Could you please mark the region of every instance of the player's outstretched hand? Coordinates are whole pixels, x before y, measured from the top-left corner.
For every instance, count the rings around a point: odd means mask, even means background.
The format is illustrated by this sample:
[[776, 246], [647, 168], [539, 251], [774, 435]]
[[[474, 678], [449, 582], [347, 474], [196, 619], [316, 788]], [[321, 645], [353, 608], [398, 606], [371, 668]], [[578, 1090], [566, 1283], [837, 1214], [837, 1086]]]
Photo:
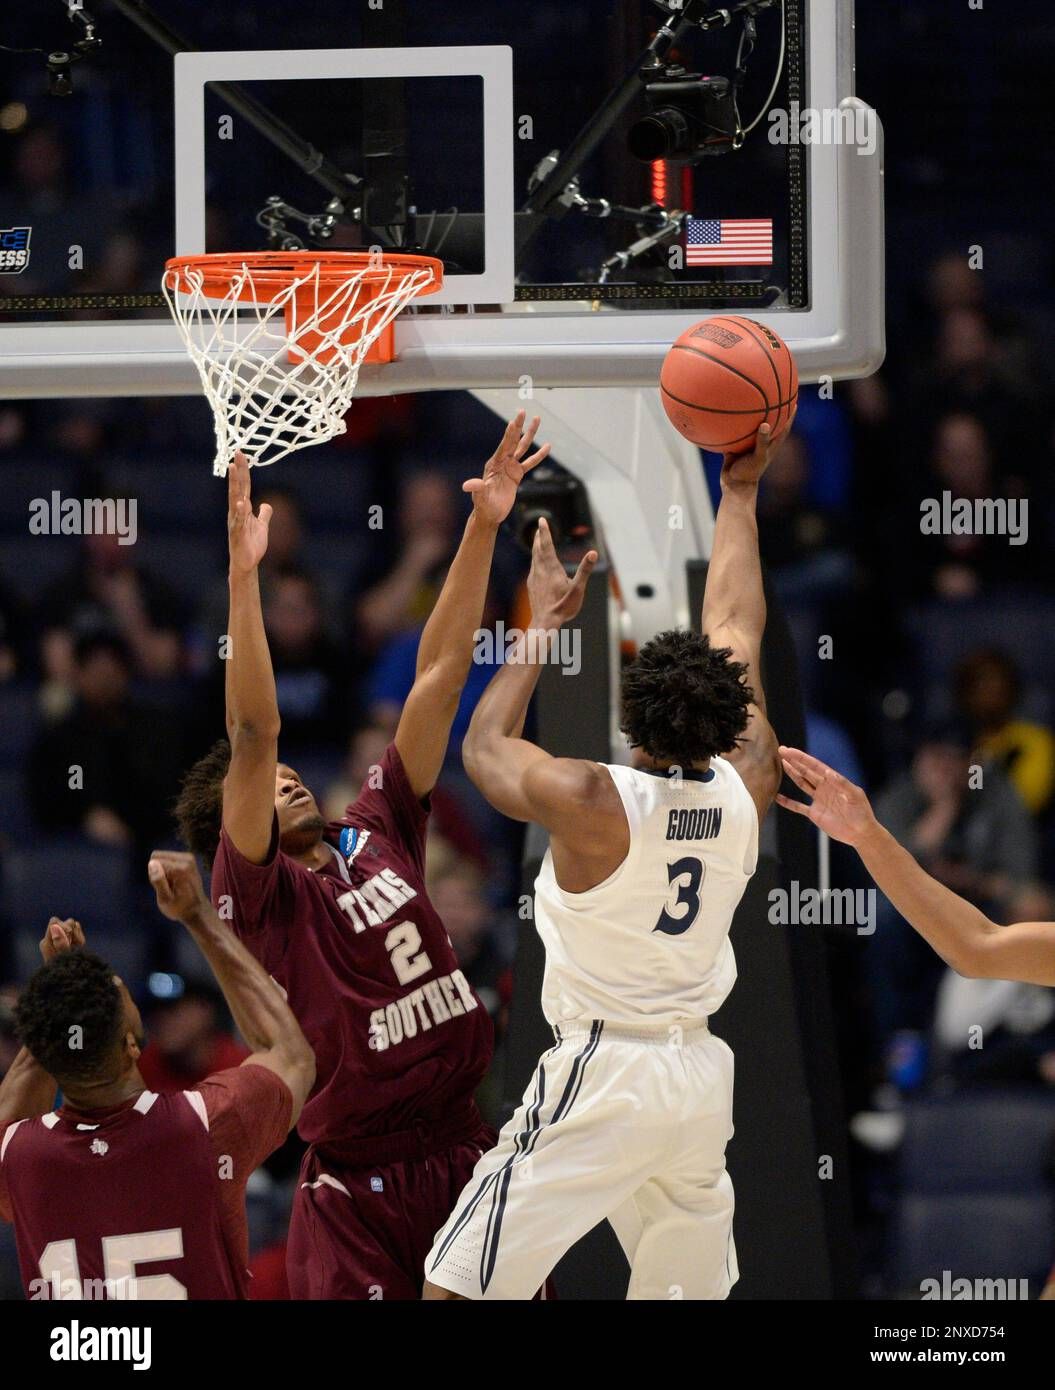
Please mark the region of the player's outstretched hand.
[[555, 549], [548, 523], [543, 517], [538, 523], [532, 549], [532, 562], [526, 585], [531, 606], [533, 626], [547, 630], [557, 628], [577, 616], [582, 607], [587, 583], [598, 559], [597, 551], [590, 550], [582, 559], [574, 576], [569, 576]]
[[750, 454], [725, 455], [721, 474], [721, 482], [723, 486], [733, 483], [758, 483], [792, 428], [797, 410], [797, 403], [787, 423], [775, 435], [770, 424], [763, 424], [757, 433], [755, 448]]
[[80, 923], [74, 919], [60, 919], [54, 916], [50, 919], [40, 944], [40, 949], [43, 960], [46, 964], [63, 952], [85, 945], [85, 936]]
[[207, 910], [209, 905], [194, 856], [190, 853], [162, 850], [154, 850], [148, 864], [148, 878], [154, 889], [159, 909], [168, 918], [185, 922]]
[[798, 749], [781, 746], [779, 752], [784, 769], [790, 779], [812, 799], [808, 804], [779, 794], [776, 799], [782, 807], [797, 814], [806, 816], [820, 829], [842, 843], [857, 847], [878, 826], [869, 800], [862, 789], [819, 760]]
[[268, 531], [273, 508], [267, 503], [261, 504], [258, 514], [254, 514], [251, 499], [250, 468], [245, 455], [239, 450], [228, 469], [228, 513], [229, 555], [231, 568], [241, 573], [249, 573], [259, 564], [267, 550]]
[[547, 444], [529, 454], [541, 420], [536, 416], [525, 430], [526, 411], [521, 410], [509, 424], [497, 449], [485, 465], [482, 477], [468, 480], [463, 485], [463, 491], [470, 493], [476, 515], [494, 526], [500, 525], [512, 509], [520, 483], [526, 474], [548, 456], [551, 447]]

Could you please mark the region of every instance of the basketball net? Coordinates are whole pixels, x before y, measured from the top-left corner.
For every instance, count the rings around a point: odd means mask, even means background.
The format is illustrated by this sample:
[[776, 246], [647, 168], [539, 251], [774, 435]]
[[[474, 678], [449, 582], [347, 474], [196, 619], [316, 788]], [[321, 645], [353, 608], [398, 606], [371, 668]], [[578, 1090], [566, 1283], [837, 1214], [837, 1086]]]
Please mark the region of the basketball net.
[[392, 320], [416, 297], [441, 288], [442, 264], [430, 258], [376, 252], [302, 252], [204, 255], [168, 260], [161, 287], [213, 411], [216, 441], [213, 473], [223, 477], [236, 452], [243, 451], [254, 466], [269, 464], [301, 448], [333, 438], [346, 430], [345, 420], [364, 360], [392, 360]]

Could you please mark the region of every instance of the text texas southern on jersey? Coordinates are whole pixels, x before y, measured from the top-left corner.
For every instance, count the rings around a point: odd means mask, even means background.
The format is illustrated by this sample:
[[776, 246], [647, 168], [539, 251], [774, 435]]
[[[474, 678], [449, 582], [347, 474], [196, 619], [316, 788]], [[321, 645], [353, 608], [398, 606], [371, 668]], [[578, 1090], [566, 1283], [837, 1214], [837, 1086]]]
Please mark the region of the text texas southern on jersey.
[[297, 1127], [308, 1143], [387, 1134], [443, 1120], [472, 1105], [472, 1097], [489, 1064], [494, 1040], [490, 1018], [462, 974], [444, 926], [425, 894], [424, 865], [427, 806], [413, 794], [396, 747], [391, 744], [341, 821], [328, 826], [325, 838], [333, 851], [331, 864], [313, 873], [277, 849], [277, 816], [266, 863], [257, 866], [242, 858], [224, 831], [214, 863], [211, 888], [214, 903], [245, 944], [287, 993], [288, 1001], [316, 1054], [318, 1080]]

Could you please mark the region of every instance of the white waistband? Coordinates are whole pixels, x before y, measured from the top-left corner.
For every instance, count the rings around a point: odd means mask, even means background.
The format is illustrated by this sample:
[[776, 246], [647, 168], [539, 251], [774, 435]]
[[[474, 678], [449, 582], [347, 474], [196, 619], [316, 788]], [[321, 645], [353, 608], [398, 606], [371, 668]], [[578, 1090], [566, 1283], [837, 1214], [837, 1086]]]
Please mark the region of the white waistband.
[[708, 1019], [704, 1018], [682, 1020], [662, 1025], [640, 1025], [602, 1020], [578, 1020], [554, 1025], [554, 1035], [558, 1042], [597, 1039], [618, 1040], [679, 1046], [709, 1035]]

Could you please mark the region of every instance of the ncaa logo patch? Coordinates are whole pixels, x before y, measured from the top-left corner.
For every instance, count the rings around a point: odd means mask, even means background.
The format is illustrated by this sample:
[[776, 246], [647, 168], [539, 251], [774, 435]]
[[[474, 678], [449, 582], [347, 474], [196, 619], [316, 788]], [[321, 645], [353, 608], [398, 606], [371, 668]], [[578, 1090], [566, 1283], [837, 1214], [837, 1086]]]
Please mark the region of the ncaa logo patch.
[[362, 830], [352, 827], [346, 827], [340, 832], [339, 843], [340, 852], [350, 866], [369, 840], [370, 830]]
[[29, 265], [31, 227], [16, 227], [7, 229], [0, 229], [0, 274], [19, 274]]

